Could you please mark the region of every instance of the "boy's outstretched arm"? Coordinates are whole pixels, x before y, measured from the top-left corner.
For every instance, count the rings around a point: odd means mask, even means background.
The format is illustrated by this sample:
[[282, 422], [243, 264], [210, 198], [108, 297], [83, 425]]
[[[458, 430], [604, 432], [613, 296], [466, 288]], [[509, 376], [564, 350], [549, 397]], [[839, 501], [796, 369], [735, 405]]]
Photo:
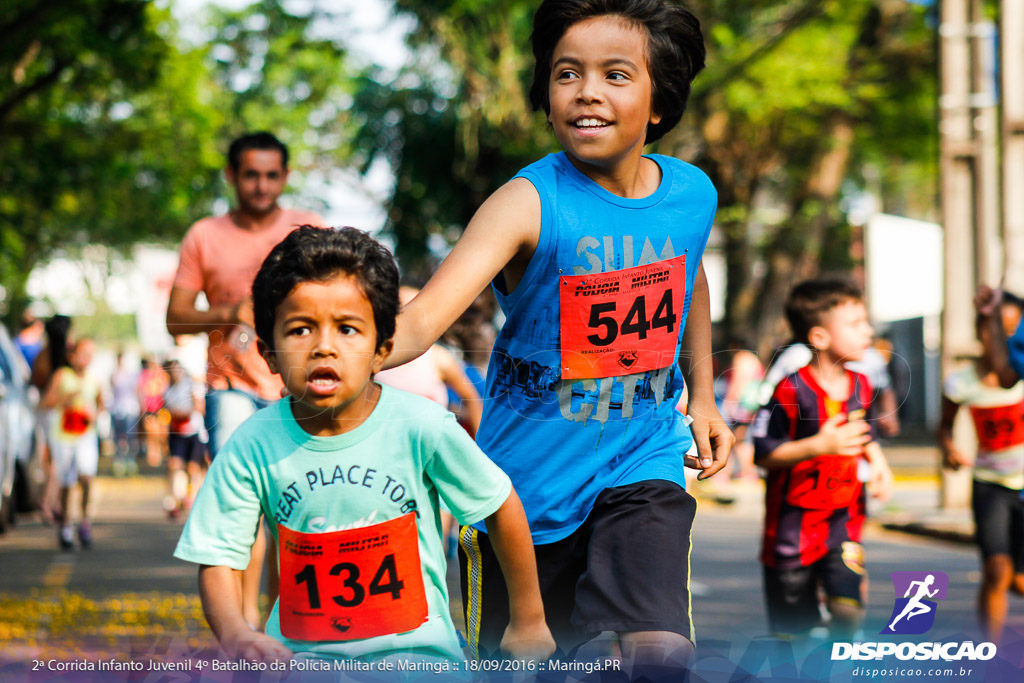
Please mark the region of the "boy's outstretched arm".
[[398, 366], [422, 355], [469, 306], [503, 268], [518, 257], [527, 261], [536, 249], [540, 232], [541, 211], [539, 194], [528, 180], [518, 178], [510, 181], [488, 198], [477, 211], [451, 252], [416, 297], [403, 308], [398, 317], [393, 351], [385, 363], [386, 368]]
[[696, 276], [683, 338], [679, 362], [689, 390], [689, 406], [688, 413], [693, 420], [691, 428], [698, 451], [698, 459], [687, 457], [687, 466], [704, 471], [698, 475], [698, 479], [704, 479], [713, 475], [726, 466], [735, 438], [718, 411], [714, 398], [710, 308], [710, 297], [705, 272], [701, 264]]
[[534, 550], [526, 516], [517, 494], [513, 488], [506, 500], [498, 510], [486, 519], [487, 534], [502, 570], [508, 590], [510, 622], [504, 633], [500, 646], [501, 650], [511, 657], [543, 659], [555, 651], [555, 643], [545, 620], [543, 603], [540, 592]]
[[246, 621], [242, 612], [241, 572], [226, 566], [202, 565], [199, 570], [199, 591], [205, 615], [210, 626], [222, 647], [229, 656], [264, 661], [288, 661], [293, 653], [282, 644], [270, 636], [253, 630]]
[[1008, 348], [1009, 341], [1003, 328], [1000, 313], [1002, 293], [982, 284], [978, 289], [974, 299], [975, 308], [982, 317], [981, 325], [987, 329], [988, 335], [982, 335], [983, 352], [987, 357], [990, 364], [997, 374], [1001, 388], [1011, 388], [1020, 380], [1022, 367], [1018, 367], [1024, 359], [1018, 354], [1016, 360]]

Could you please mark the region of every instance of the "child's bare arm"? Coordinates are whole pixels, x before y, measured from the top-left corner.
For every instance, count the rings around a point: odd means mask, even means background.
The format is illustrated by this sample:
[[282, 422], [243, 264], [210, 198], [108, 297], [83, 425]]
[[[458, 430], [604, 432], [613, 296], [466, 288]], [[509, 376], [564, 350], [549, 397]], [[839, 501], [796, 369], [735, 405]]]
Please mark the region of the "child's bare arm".
[[466, 427], [469, 434], [474, 438], [479, 428], [482, 417], [482, 399], [455, 356], [440, 346], [436, 346], [431, 353], [436, 353], [440, 373], [444, 383], [452, 389], [460, 399], [461, 405], [459, 417]]
[[873, 496], [883, 501], [887, 500], [891, 497], [894, 480], [893, 475], [882, 450], [877, 442], [872, 441], [865, 446], [864, 453], [872, 470], [869, 481], [869, 488]]
[[839, 425], [846, 418], [846, 414], [837, 414], [823, 423], [818, 433], [809, 437], [783, 443], [766, 456], [758, 459], [758, 464], [768, 469], [782, 469], [792, 467], [801, 462], [822, 454], [830, 454], [858, 456], [864, 452], [865, 447], [871, 440], [868, 425], [862, 419]]
[[539, 586], [534, 550], [526, 517], [521, 503], [513, 488], [506, 500], [498, 510], [486, 519], [487, 533], [503, 572], [509, 595], [510, 622], [501, 640], [501, 649], [514, 658], [545, 658], [555, 650], [555, 643], [547, 626]]
[[51, 409], [57, 406], [61, 398], [58, 377], [59, 371], [52, 376], [40, 401], [39, 406], [42, 409]]
[[960, 406], [946, 395], [942, 397], [941, 419], [938, 434], [938, 440], [943, 456], [943, 466], [955, 471], [963, 466], [971, 464], [971, 460], [957, 447], [953, 438], [953, 425]]
[[1003, 388], [1012, 388], [1021, 378], [1011, 365], [1008, 352], [1006, 334], [1003, 328], [999, 311], [1002, 298], [1002, 293], [987, 286], [983, 285], [978, 288], [974, 300], [975, 307], [982, 316], [981, 325], [987, 329], [988, 335], [981, 335], [984, 353], [988, 359], [990, 366], [994, 369], [998, 376], [1000, 384]]
[[202, 565], [199, 570], [199, 591], [207, 621], [222, 647], [230, 656], [263, 661], [287, 661], [293, 653], [278, 641], [265, 634], [253, 630], [242, 615], [241, 572], [226, 566], [216, 566]]
[[403, 308], [398, 318], [393, 351], [384, 365], [388, 368], [398, 366], [423, 354], [468, 307], [502, 269], [518, 255], [534, 253], [539, 239], [541, 214], [539, 194], [530, 182], [521, 178], [512, 180], [490, 196], [478, 210], [453, 249], [418, 295]]
[[691, 428], [698, 451], [698, 461], [688, 458], [688, 466], [703, 470], [697, 479], [704, 479], [713, 475], [726, 466], [735, 439], [718, 410], [714, 399], [710, 309], [710, 297], [705, 273], [701, 264], [696, 276], [680, 354], [680, 367], [685, 377], [689, 392], [688, 414], [694, 419]]

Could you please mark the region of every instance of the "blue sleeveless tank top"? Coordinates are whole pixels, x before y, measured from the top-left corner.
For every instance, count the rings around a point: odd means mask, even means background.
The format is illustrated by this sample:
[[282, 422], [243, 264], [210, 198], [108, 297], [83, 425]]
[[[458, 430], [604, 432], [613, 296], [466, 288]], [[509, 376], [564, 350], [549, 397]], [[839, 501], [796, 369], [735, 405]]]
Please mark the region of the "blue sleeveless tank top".
[[[693, 438], [676, 409], [684, 384], [677, 360], [694, 281], [712, 224], [718, 196], [707, 175], [688, 163], [662, 155], [649, 156], [660, 166], [662, 178], [657, 190], [647, 198], [629, 199], [610, 193], [576, 169], [563, 152], [550, 155], [523, 169], [517, 176], [531, 181], [540, 196], [542, 217], [538, 246], [519, 284], [510, 295], [501, 291], [500, 278], [494, 283], [498, 301], [507, 319], [497, 338], [487, 373], [483, 420], [477, 438], [479, 445], [511, 478], [526, 511], [535, 544], [550, 543], [568, 536], [586, 519], [598, 495], [607, 488], [660, 478], [685, 486], [683, 457]], [[600, 274], [685, 256], [686, 292], [672, 362], [659, 370], [595, 379], [562, 379], [559, 282], [562, 276]]]

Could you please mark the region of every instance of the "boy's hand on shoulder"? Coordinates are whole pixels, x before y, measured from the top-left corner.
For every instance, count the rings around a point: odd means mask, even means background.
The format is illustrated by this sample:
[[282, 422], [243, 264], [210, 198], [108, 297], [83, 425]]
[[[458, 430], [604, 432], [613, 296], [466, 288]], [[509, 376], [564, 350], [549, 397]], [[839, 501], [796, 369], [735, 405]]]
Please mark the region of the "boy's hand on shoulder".
[[823, 423], [816, 437], [820, 444], [819, 448], [821, 454], [833, 454], [853, 456], [861, 455], [865, 445], [871, 441], [868, 424], [862, 420], [847, 421], [847, 414], [841, 413], [830, 418]]
[[544, 619], [526, 624], [520, 624], [510, 623], [504, 633], [500, 645], [501, 652], [512, 659], [521, 659], [540, 660], [549, 657], [556, 649], [555, 642]]
[[223, 638], [221, 644], [227, 654], [232, 657], [267, 662], [279, 661], [285, 663], [291, 659], [293, 653], [281, 643], [268, 635], [247, 628], [235, 635]]
[[735, 437], [713, 403], [706, 406], [699, 403], [691, 402], [688, 415], [694, 420], [690, 426], [698, 453], [697, 457], [687, 455], [684, 459], [685, 465], [693, 469], [703, 470], [698, 476], [698, 481], [713, 476], [727, 465], [730, 452], [735, 442]]

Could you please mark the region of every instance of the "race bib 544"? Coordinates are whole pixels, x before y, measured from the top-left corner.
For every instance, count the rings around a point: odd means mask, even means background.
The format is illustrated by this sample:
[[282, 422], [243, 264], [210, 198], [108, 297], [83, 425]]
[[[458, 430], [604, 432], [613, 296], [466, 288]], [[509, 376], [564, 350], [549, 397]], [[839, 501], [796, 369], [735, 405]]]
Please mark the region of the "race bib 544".
[[674, 362], [686, 293], [686, 263], [684, 255], [664, 261], [605, 273], [560, 277], [561, 378], [566, 379], [591, 379], [620, 376], [664, 368]]

